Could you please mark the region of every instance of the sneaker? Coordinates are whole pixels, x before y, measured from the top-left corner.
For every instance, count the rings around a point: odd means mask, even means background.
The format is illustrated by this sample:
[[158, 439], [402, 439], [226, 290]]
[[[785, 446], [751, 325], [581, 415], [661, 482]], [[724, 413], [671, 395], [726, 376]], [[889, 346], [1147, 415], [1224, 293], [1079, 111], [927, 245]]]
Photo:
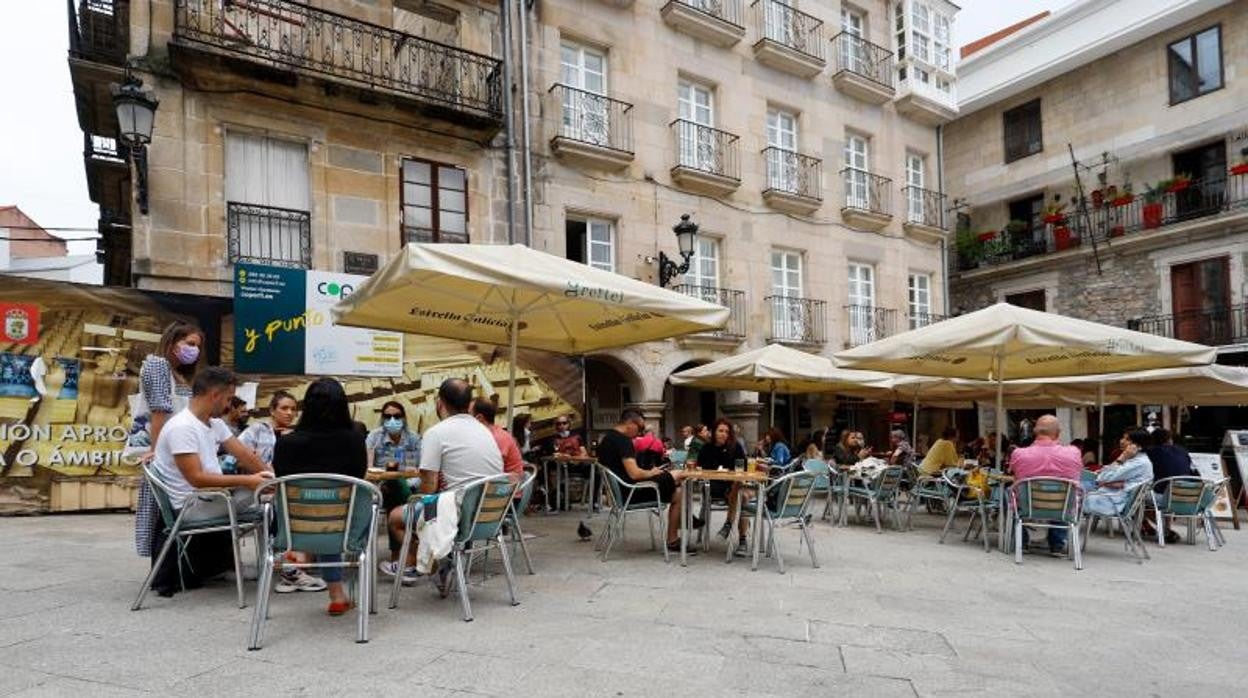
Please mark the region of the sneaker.
[[734, 556], [739, 557], [752, 557], [752, 553], [750, 549], [748, 539], [744, 537], [740, 537], [734, 552]]
[[419, 572], [415, 566], [409, 566], [403, 569], [402, 584], [405, 586], [411, 586], [418, 582], [423, 575]]
[[378, 562], [378, 569], [383, 576], [392, 577], [397, 576], [399, 569], [399, 564], [397, 561], [389, 560]]
[[283, 570], [274, 588], [275, 593], [289, 593], [297, 591], [308, 591], [315, 592], [324, 591], [328, 586], [323, 579], [311, 575], [301, 569]]
[[721, 527], [718, 532], [718, 536], [723, 539], [727, 539], [732, 531], [732, 521], [726, 521]]
[[[671, 553], [675, 553], [679, 554], [681, 550], [681, 545], [679, 540], [667, 543], [667, 550]], [[686, 551], [686, 556], [697, 556], [697, 551], [694, 546], [690, 546]]]

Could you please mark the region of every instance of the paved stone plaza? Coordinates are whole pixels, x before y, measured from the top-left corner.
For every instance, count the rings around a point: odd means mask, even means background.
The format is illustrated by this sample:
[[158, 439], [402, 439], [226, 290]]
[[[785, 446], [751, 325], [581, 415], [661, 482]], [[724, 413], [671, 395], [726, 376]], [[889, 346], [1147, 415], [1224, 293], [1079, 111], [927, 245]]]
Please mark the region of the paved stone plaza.
[[783, 577], [769, 560], [751, 574], [747, 560], [725, 565], [721, 550], [694, 558], [686, 570], [649, 551], [642, 522], [634, 520], [627, 543], [604, 565], [575, 535], [575, 515], [528, 518], [538, 576], [519, 576], [520, 607], [508, 606], [502, 576], [473, 578], [474, 623], [463, 623], [454, 599], [441, 600], [427, 583], [408, 589], [397, 612], [383, 607], [373, 619], [371, 643], [356, 645], [354, 616], [332, 619], [324, 614], [325, 594], [275, 595], [264, 650], [249, 653], [245, 647], [250, 611], [236, 609], [229, 581], [168, 599], [151, 596], [142, 612], [128, 610], [147, 565], [131, 553], [131, 516], [105, 515], [5, 519], [1, 524], [7, 553], [0, 565], [0, 695], [103, 696], [149, 693], [167, 695], [441, 695], [453, 693], [559, 696], [703, 695], [1116, 695], [1145, 696], [1244, 695], [1248, 646], [1243, 642], [1248, 536], [1227, 526], [1228, 546], [1213, 554], [1203, 544], [1150, 548], [1154, 560], [1139, 566], [1123, 553], [1120, 539], [1099, 534], [1089, 543], [1085, 571], [1075, 572], [1068, 560], [1029, 555], [1019, 567], [1004, 555], [958, 540], [939, 545], [936, 519], [918, 515], [912, 532], [816, 526], [820, 569], [796, 555], [796, 530], [781, 533], [790, 567]]

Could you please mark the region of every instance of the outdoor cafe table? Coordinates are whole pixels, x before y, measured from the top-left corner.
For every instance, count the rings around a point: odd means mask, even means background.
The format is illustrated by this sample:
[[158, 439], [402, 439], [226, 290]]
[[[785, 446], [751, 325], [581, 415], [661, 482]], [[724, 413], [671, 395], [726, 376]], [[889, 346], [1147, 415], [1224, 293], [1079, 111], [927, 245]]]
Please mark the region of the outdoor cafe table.
[[375, 468], [371, 468], [366, 471], [365, 480], [371, 482], [377, 482], [397, 480], [419, 478], [421, 473], [416, 469], [390, 470], [386, 470]]
[[[756, 504], [752, 535], [752, 571], [757, 569], [759, 555], [760, 527], [762, 508], [765, 504], [764, 493], [769, 477], [765, 470], [754, 471], [685, 469], [685, 482], [697, 481], [707, 483], [715, 481], [739, 483], [744, 486], [752, 484], [756, 487]], [[687, 566], [687, 550], [689, 533], [692, 529], [692, 486], [683, 486], [682, 514], [683, 522], [681, 536], [681, 566]], [[725, 562], [731, 562], [736, 545], [730, 539]], [[704, 513], [709, 514], [709, 500], [704, 496]], [[743, 516], [743, 507], [738, 507], [737, 517]], [[704, 525], [709, 527], [709, 520]]]
[[568, 476], [568, 469], [569, 465], [585, 464], [589, 465], [587, 504], [587, 510], [592, 518], [596, 495], [595, 482], [595, 470], [593, 466], [596, 462], [595, 457], [568, 456], [561, 454], [546, 457], [542, 461], [544, 465], [543, 474], [547, 471], [544, 469], [554, 465], [556, 478], [555, 487], [555, 510], [561, 510], [565, 507], [570, 507], [570, 492]]

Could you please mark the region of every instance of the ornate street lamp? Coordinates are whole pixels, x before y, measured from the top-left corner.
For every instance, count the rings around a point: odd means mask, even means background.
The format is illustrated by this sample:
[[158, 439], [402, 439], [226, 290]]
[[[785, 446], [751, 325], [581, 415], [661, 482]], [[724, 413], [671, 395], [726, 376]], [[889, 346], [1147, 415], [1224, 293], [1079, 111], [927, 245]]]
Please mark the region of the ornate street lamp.
[[692, 222], [689, 214], [682, 214], [680, 222], [672, 228], [678, 240], [678, 246], [683, 263], [678, 265], [664, 253], [660, 251], [659, 260], [659, 279], [661, 287], [666, 287], [677, 276], [688, 272], [695, 247], [698, 229], [698, 225]]
[[159, 103], [151, 94], [149, 90], [142, 89], [142, 80], [128, 73], [121, 85], [111, 84], [112, 100], [118, 122], [118, 135], [121, 142], [128, 147], [135, 165], [137, 193], [140, 212], [145, 215], [148, 213], [148, 196], [146, 147], [151, 141], [155, 112]]

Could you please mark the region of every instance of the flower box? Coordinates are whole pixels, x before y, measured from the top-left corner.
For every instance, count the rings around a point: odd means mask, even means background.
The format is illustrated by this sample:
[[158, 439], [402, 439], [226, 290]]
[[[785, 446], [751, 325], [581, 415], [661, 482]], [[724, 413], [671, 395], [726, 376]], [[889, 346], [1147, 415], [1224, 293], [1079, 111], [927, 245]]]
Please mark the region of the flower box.
[[1163, 207], [1161, 203], [1157, 202], [1143, 204], [1142, 210], [1143, 224], [1146, 229], [1152, 229], [1160, 227], [1163, 215]]
[[991, 242], [996, 239], [997, 235], [997, 231], [980, 232], [977, 237], [980, 242], [986, 243]]
[[1245, 162], [1232, 166], [1229, 171], [1231, 175], [1244, 175], [1248, 174], [1248, 162]]
[[1122, 207], [1131, 204], [1134, 200], [1134, 196], [1131, 194], [1125, 194], [1113, 199], [1110, 203], [1111, 206], [1116, 207]]
[[1166, 192], [1171, 193], [1176, 193], [1186, 190], [1190, 185], [1190, 180], [1181, 178], [1177, 178], [1166, 188]]
[[1065, 215], [1058, 213], [1045, 215], [1042, 221], [1046, 224], [1055, 225], [1062, 225], [1065, 221]]

